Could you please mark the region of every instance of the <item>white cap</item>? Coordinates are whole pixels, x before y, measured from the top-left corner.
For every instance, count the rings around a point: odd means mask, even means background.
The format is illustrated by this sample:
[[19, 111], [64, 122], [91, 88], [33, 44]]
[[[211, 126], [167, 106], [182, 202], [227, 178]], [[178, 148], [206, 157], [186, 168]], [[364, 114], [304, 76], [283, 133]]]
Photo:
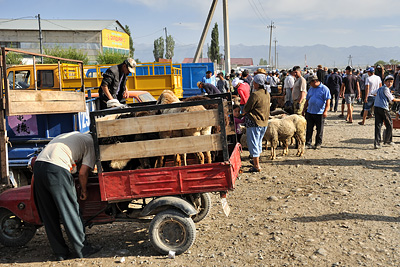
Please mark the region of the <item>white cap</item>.
[[232, 82], [232, 86], [235, 87], [241, 83], [243, 83], [243, 81], [241, 80], [237, 77], [233, 79]]

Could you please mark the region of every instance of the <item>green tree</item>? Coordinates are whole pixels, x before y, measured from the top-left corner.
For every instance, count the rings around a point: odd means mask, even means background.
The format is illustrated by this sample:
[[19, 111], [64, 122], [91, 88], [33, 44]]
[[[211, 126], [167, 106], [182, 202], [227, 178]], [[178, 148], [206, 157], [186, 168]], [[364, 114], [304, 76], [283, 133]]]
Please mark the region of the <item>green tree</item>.
[[22, 64], [23, 55], [21, 53], [9, 52], [7, 53], [6, 54], [6, 64], [13, 65], [18, 65]]
[[172, 59], [174, 55], [175, 42], [172, 36], [170, 35], [168, 35], [166, 39], [166, 47], [165, 58], [173, 60]]
[[391, 65], [396, 65], [400, 64], [400, 61], [399, 60], [391, 59], [389, 61], [390, 66]]
[[129, 57], [133, 58], [134, 57], [134, 53], [135, 49], [133, 46], [133, 40], [131, 36], [131, 32], [129, 26], [127, 25], [125, 25], [125, 31], [128, 33], [129, 37], [129, 48], [130, 52], [129, 53]]
[[387, 62], [383, 61], [384, 60], [380, 60], [378, 61], [373, 65], [375, 66], [380, 65], [384, 66], [382, 65], [387, 65]]
[[[67, 49], [65, 49], [59, 46], [55, 46], [54, 48], [45, 48], [45, 54], [53, 56], [58, 57], [69, 59], [79, 60], [83, 61], [83, 64], [87, 64], [89, 60], [87, 53], [85, 53], [81, 50], [74, 48], [70, 47]], [[51, 64], [59, 62], [57, 61], [59, 60], [44, 57], [42, 61], [46, 64]]]
[[154, 41], [154, 47], [153, 54], [156, 62], [158, 62], [160, 58], [163, 58], [164, 52], [164, 39], [161, 37], [160, 37]]
[[259, 62], [259, 65], [268, 65], [268, 63], [266, 59], [261, 58]]
[[218, 25], [216, 22], [215, 24], [211, 34], [211, 44], [209, 48], [208, 55], [212, 62], [217, 62], [217, 64], [220, 64], [221, 59], [219, 51], [219, 38]]
[[110, 50], [108, 50], [102, 53], [99, 53], [97, 57], [96, 58], [96, 62], [97, 60], [98, 64], [120, 64], [125, 60], [127, 56], [124, 54]]

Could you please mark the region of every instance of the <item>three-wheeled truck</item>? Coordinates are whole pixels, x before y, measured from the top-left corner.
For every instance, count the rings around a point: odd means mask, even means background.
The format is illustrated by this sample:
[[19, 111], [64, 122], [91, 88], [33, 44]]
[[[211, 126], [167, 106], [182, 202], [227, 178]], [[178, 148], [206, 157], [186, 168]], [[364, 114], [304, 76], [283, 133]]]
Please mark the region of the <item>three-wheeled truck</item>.
[[[241, 166], [240, 145], [227, 136], [235, 133], [228, 121], [229, 102], [220, 97], [209, 100], [176, 103], [164, 105], [148, 104], [143, 103], [122, 108], [91, 112], [91, 131], [94, 141], [97, 171], [88, 181], [88, 199], [84, 201], [79, 200], [83, 219], [86, 226], [123, 221], [150, 220], [149, 233], [150, 241], [157, 251], [164, 255], [173, 250], [177, 255], [189, 249], [195, 240], [196, 230], [194, 223], [204, 218], [211, 207], [209, 192], [221, 193], [222, 203], [226, 203], [226, 192], [233, 189]], [[41, 223], [33, 198], [32, 191], [33, 182], [31, 186], [11, 189], [0, 195], [0, 242], [6, 246], [22, 246], [32, 239]], [[211, 135], [190, 136], [164, 139], [144, 139], [137, 141], [132, 136], [200, 127], [213, 126], [219, 129]], [[113, 160], [130, 160], [147, 159], [161, 156], [165, 157], [165, 168], [134, 169], [110, 170], [105, 167]], [[187, 107], [206, 104], [214, 104], [216, 108], [203, 111], [155, 115], [140, 117], [128, 115], [140, 113], [166, 109]], [[214, 151], [214, 162], [205, 164], [198, 164], [189, 154], [199, 152]], [[188, 166], [174, 166], [173, 162], [174, 155], [188, 153]]]

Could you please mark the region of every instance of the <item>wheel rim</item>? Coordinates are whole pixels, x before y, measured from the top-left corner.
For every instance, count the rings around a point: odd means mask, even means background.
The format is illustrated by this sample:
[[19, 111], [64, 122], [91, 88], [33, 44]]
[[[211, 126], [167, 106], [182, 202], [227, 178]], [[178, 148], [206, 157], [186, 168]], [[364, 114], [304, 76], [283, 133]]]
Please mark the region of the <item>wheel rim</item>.
[[186, 242], [187, 238], [187, 233], [183, 224], [180, 222], [172, 218], [169, 218], [171, 219], [165, 221], [161, 224], [160, 225], [159, 230], [158, 237], [162, 243], [171, 248], [175, 248], [180, 246]]
[[1, 232], [6, 236], [11, 239], [17, 238], [23, 235], [24, 231], [24, 225], [23, 221], [22, 221], [14, 215], [11, 215], [4, 218], [1, 223]]

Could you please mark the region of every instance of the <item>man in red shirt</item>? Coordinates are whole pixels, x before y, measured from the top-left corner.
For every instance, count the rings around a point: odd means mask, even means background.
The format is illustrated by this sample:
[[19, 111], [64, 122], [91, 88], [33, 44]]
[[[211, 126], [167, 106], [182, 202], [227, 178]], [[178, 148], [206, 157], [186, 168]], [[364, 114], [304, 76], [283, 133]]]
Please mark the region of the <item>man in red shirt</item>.
[[240, 97], [240, 106], [242, 112], [243, 110], [243, 108], [247, 101], [250, 95], [250, 88], [249, 84], [244, 82], [238, 78], [236, 78], [232, 81], [232, 85], [238, 93]]

